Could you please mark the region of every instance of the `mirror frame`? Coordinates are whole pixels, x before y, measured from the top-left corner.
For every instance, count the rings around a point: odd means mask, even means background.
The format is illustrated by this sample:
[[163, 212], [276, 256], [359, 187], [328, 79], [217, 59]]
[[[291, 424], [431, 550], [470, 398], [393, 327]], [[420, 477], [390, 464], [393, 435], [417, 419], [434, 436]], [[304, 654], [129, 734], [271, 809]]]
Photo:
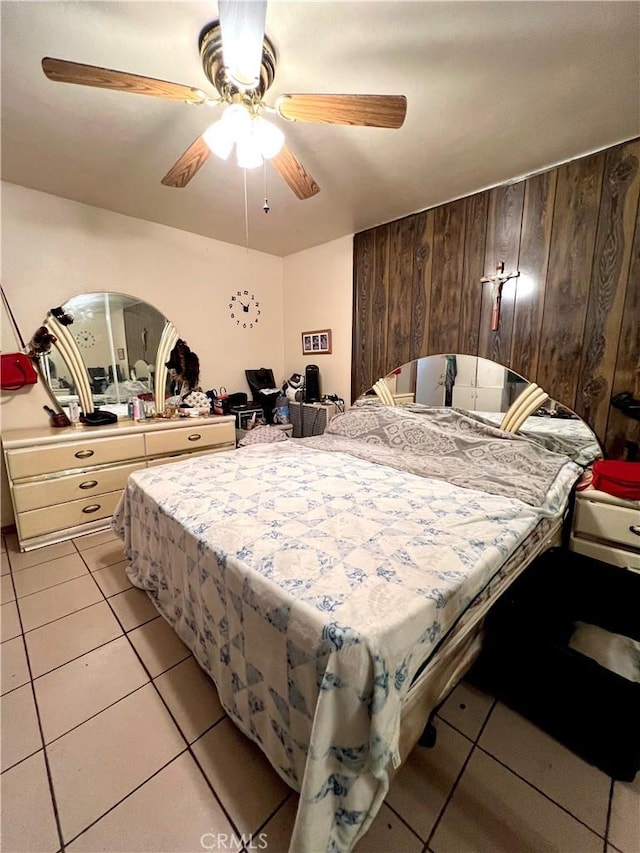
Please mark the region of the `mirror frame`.
[[[58, 310], [52, 308], [47, 314], [44, 325], [57, 340], [52, 346], [58, 350], [68, 369], [78, 397], [81, 410], [86, 413], [95, 411], [96, 407], [94, 402], [89, 371], [75, 338], [71, 332], [68, 324], [63, 324], [53, 312]], [[179, 337], [178, 332], [172, 322], [165, 317], [153, 306], [141, 299], [127, 297], [138, 302], [144, 302], [164, 317], [164, 325], [156, 352], [154, 367], [154, 379], [153, 392], [156, 411], [161, 412], [165, 409], [165, 394], [168, 372], [166, 365], [170, 353]], [[92, 292], [84, 295], [100, 296], [104, 293]], [[43, 379], [47, 377], [47, 370], [41, 370]], [[54, 390], [49, 387], [51, 397], [55, 400]], [[72, 297], [63, 304], [62, 308], [76, 297]], [[128, 296], [125, 294], [113, 294], [120, 296]], [[63, 409], [57, 401], [58, 408]], [[46, 352], [41, 358], [46, 358]]]

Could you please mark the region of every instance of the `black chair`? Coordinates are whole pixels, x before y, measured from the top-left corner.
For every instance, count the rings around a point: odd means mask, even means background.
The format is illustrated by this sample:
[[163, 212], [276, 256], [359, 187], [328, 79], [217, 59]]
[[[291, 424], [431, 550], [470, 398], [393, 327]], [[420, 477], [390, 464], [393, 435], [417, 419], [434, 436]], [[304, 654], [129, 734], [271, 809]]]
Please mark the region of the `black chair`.
[[280, 394], [280, 389], [276, 387], [274, 375], [272, 370], [264, 368], [254, 370], [245, 370], [246, 379], [253, 397], [254, 404], [262, 408], [266, 423], [271, 424], [273, 421], [274, 411], [277, 399]]

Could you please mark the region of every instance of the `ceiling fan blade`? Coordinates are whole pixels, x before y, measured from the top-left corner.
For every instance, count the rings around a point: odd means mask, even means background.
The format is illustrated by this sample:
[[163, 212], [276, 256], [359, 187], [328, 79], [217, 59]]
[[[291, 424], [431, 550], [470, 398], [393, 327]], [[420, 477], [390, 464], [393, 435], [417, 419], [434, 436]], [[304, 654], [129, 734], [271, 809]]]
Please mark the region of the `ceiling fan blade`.
[[166, 186], [178, 188], [184, 188], [207, 160], [211, 152], [205, 141], [203, 136], [199, 136], [187, 149], [162, 179], [161, 183]]
[[278, 154], [273, 157], [269, 161], [299, 199], [304, 200], [317, 194], [321, 190], [311, 175], [307, 172], [299, 161], [289, 148], [285, 145]]
[[260, 81], [267, 4], [266, 0], [219, 0], [219, 13], [224, 64], [233, 82], [241, 89], [251, 89], [256, 87]]
[[46, 76], [53, 81], [69, 83], [147, 95], [196, 103], [202, 103], [208, 99], [205, 93], [192, 87], [128, 73], [49, 57], [42, 59], [42, 67]]
[[311, 94], [292, 94], [278, 99], [277, 110], [284, 118], [307, 122], [366, 126], [397, 129], [401, 127], [406, 116], [407, 100], [405, 96], [380, 95], [333, 95]]

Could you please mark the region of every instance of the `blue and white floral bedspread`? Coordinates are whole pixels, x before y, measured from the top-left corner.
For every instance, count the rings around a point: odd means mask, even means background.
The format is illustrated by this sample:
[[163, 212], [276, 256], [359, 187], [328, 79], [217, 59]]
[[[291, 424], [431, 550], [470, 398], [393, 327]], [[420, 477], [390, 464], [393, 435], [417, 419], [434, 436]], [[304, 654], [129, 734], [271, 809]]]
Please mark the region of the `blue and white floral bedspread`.
[[239, 727], [259, 744], [282, 778], [302, 794], [290, 850], [348, 852], [369, 826], [388, 790], [387, 765], [397, 756], [401, 702], [416, 670], [464, 609], [542, 516], [560, 512], [577, 471], [570, 462], [559, 471], [544, 508], [392, 469], [338, 452], [327, 452], [289, 442], [244, 448], [133, 473], [112, 524], [125, 541], [132, 583], [144, 589], [217, 684], [222, 704]]

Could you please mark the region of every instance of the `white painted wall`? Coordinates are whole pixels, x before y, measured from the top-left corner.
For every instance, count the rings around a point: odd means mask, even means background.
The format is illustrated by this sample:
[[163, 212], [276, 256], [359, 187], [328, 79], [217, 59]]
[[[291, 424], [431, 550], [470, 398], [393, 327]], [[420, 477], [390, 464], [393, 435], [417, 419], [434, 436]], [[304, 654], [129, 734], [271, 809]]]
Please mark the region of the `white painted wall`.
[[[2, 284], [26, 341], [42, 323], [48, 310], [81, 293], [96, 291], [118, 292], [142, 298], [169, 318], [201, 360], [201, 384], [206, 389], [223, 385], [230, 391], [248, 391], [244, 369], [271, 366], [279, 383], [285, 379], [283, 327], [283, 259], [53, 196], [2, 182]], [[0, 394], [2, 429], [48, 425], [48, 417], [41, 407], [49, 401], [40, 383], [20, 392]], [[251, 330], [238, 329], [229, 316], [229, 298], [236, 290], [248, 288], [261, 302], [262, 313], [258, 326]], [[10, 352], [17, 347], [3, 310], [1, 351]], [[12, 524], [12, 513], [3, 470], [2, 525]], [[350, 322], [350, 303], [340, 325]]]
[[[347, 236], [284, 258], [283, 269], [284, 291], [284, 366], [287, 379], [294, 372], [303, 374], [307, 364], [317, 364], [319, 368], [322, 394], [338, 394], [349, 404], [351, 375], [353, 243], [353, 236]], [[301, 332], [331, 328], [332, 336], [332, 354], [302, 355]]]

